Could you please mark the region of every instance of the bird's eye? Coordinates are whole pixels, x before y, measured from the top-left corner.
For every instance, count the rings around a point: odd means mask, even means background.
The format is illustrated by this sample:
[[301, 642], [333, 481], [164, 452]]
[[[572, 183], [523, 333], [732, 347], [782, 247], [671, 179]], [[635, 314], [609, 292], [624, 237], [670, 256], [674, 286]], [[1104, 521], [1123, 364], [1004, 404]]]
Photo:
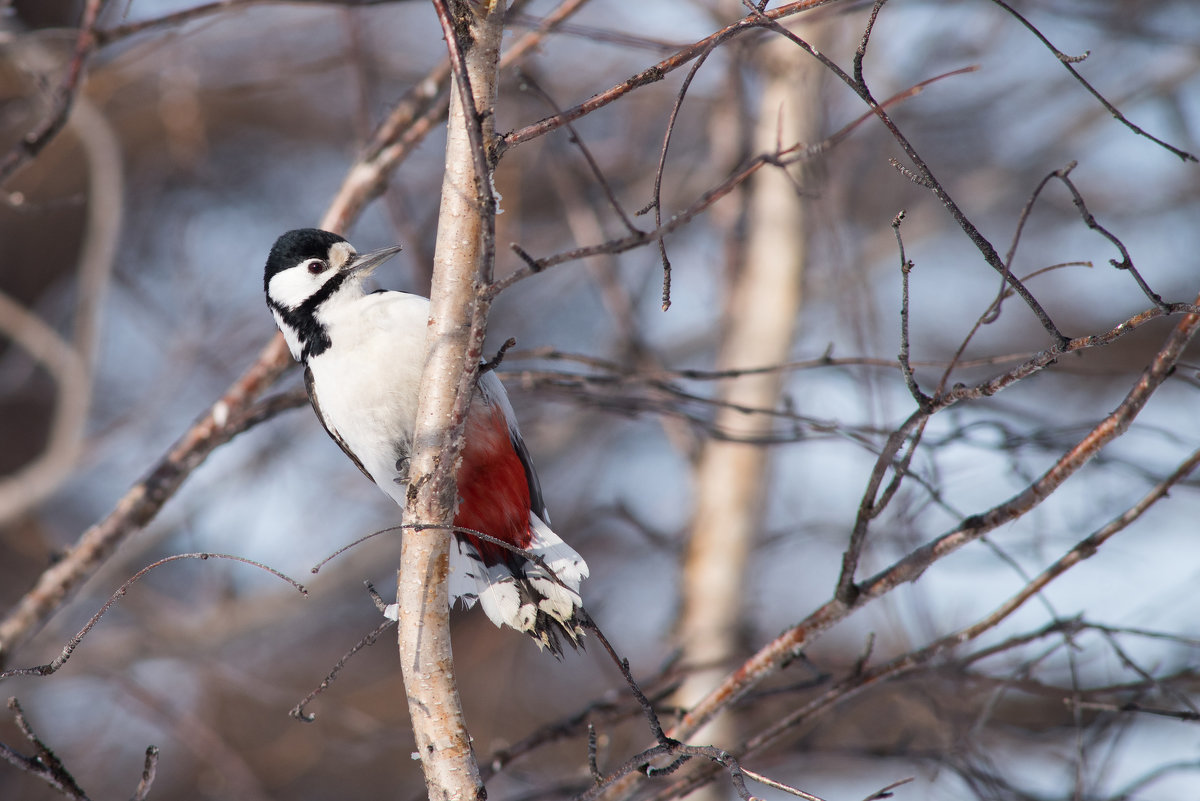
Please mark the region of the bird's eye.
[[312, 275], [317, 275], [325, 271], [328, 266], [323, 260], [316, 259], [308, 262], [308, 270]]

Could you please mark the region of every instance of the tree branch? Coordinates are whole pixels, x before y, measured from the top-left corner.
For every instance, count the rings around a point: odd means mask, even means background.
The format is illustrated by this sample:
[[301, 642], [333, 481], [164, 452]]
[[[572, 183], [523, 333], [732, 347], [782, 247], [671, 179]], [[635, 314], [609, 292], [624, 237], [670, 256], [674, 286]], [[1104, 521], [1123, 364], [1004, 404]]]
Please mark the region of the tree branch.
[[491, 181], [493, 118], [504, 3], [471, 4], [462, 0], [434, 0], [454, 70], [438, 236], [435, 250], [426, 364], [422, 375], [405, 523], [414, 527], [405, 532], [397, 591], [400, 656], [417, 750], [431, 800], [484, 798], [486, 794], [472, 750], [455, 682], [449, 633], [448, 560], [450, 533], [443, 527], [452, 524], [457, 500], [456, 470], [462, 445], [463, 427], [475, 386], [489, 305], [480, 290], [490, 279], [494, 253], [494, 198]]
[[66, 125], [75, 99], [81, 88], [87, 64], [96, 46], [95, 24], [107, 0], [88, 0], [84, 6], [73, 53], [63, 77], [52, 98], [50, 111], [38, 126], [26, 134], [0, 161], [0, 185], [4, 184], [22, 166], [41, 152]]
[[[1014, 497], [980, 515], [972, 515], [953, 530], [917, 548], [863, 583], [848, 600], [837, 595], [796, 625], [781, 634], [725, 678], [723, 683], [686, 713], [676, 726], [665, 733], [670, 739], [687, 740], [706, 723], [801, 653], [812, 641], [865, 604], [918, 577], [944, 557], [993, 530], [1028, 513], [1116, 437], [1124, 433], [1150, 397], [1172, 372], [1186, 347], [1200, 329], [1200, 313], [1192, 312], [1181, 319], [1121, 404], [1068, 451], [1048, 470]], [[605, 797], [622, 799], [630, 794], [635, 777], [628, 776], [606, 788]], [[1086, 546], [1065, 557], [1067, 561], [1043, 574], [1047, 580], [1071, 561], [1087, 554]], [[1195, 467], [1191, 459], [1176, 472], [1178, 478]], [[1143, 503], [1147, 505], [1158, 499], [1153, 492]]]
[[6, 662], [14, 650], [32, 636], [72, 591], [96, 570], [126, 537], [150, 521], [190, 474], [201, 464], [214, 449], [232, 439], [235, 435], [279, 410], [270, 400], [256, 403], [256, 399], [278, 376], [291, 360], [281, 336], [276, 335], [255, 362], [197, 422], [183, 435], [151, 470], [121, 498], [109, 515], [86, 530], [55, 564], [40, 575], [35, 585], [0, 621], [0, 667]]
[[854, 604], [846, 604], [834, 598], [802, 622], [771, 642], [727, 679], [725, 683], [689, 712], [670, 735], [684, 739], [730, 701], [746, 692], [821, 633], [867, 601], [885, 594], [901, 584], [914, 580], [935, 562], [966, 544], [1026, 513], [1047, 497], [1106, 445], [1126, 430], [1152, 394], [1172, 372], [1184, 349], [1200, 328], [1200, 314], [1192, 313], [1180, 320], [1165, 343], [1119, 406], [1087, 434], [1046, 472], [1018, 495], [982, 514], [970, 517], [953, 530], [917, 549], [864, 583]]

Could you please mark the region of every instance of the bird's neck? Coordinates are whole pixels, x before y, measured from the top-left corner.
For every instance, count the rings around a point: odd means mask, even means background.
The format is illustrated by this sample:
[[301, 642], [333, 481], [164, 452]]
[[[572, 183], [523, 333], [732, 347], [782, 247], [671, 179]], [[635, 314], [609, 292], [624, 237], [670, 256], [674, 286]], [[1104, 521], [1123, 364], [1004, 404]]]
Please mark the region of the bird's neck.
[[300, 346], [300, 356], [296, 357], [306, 362], [324, 352], [332, 346], [331, 331], [341, 323], [352, 321], [358, 317], [360, 311], [354, 308], [365, 296], [360, 281], [348, 281], [336, 292], [314, 309], [310, 316], [310, 324], [305, 326], [298, 339]]

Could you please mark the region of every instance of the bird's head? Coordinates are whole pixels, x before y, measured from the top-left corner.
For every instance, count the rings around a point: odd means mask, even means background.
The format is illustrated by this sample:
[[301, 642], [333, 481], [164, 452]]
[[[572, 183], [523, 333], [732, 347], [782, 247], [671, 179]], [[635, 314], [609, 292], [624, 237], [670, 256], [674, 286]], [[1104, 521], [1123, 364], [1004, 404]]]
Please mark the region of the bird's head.
[[264, 284], [267, 302], [296, 359], [319, 354], [329, 345], [328, 336], [319, 317], [321, 307], [344, 297], [356, 297], [362, 293], [361, 282], [366, 275], [400, 250], [398, 245], [361, 255], [339, 234], [310, 228], [289, 231], [278, 238], [271, 250], [265, 267]]

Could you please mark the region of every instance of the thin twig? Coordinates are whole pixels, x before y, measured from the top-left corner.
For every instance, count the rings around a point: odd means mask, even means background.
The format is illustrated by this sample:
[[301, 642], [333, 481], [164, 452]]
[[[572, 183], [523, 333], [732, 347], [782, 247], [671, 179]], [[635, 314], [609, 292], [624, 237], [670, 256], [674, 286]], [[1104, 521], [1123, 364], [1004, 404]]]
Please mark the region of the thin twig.
[[[377, 128], [358, 159], [349, 169], [320, 227], [336, 231], [345, 230], [369, 202], [384, 191], [388, 178], [398, 164], [408, 157], [427, 136], [442, 125], [446, 116], [449, 99], [448, 91], [451, 75], [450, 61], [448, 57], [428, 72], [422, 80], [414, 81], [411, 87]], [[566, 0], [542, 19], [536, 28], [527, 32], [505, 49], [501, 55], [500, 68], [519, 63], [539, 46], [545, 38], [586, 4], [589, 0]]]
[[532, 275], [558, 265], [600, 255], [618, 254], [659, 240], [685, 225], [735, 188], [764, 166], [777, 160], [771, 155], [763, 155], [752, 160], [738, 169], [723, 181], [707, 191], [688, 208], [674, 215], [662, 225], [650, 231], [636, 233], [595, 245], [585, 246], [535, 260], [520, 250], [527, 263], [526, 268], [514, 271], [493, 282], [487, 290], [487, 297], [493, 298], [512, 285]]
[[510, 336], [500, 347], [493, 358], [481, 364], [479, 368], [479, 375], [496, 370], [502, 362], [508, 350], [509, 350], [517, 344], [517, 340]]
[[360, 639], [353, 647], [339, 658], [326, 676], [316, 688], [309, 693], [288, 712], [290, 716], [300, 721], [308, 723], [313, 722], [316, 718], [316, 714], [306, 712], [305, 707], [330, 686], [347, 663], [360, 651], [369, 646], [374, 645], [382, 634], [397, 625], [396, 620], [386, 620], [369, 633]]
[[[573, 124], [568, 121], [565, 125], [569, 135], [569, 142], [577, 147], [610, 206], [630, 233], [639, 233], [640, 229], [635, 225], [618, 200], [612, 187], [590, 150]], [[525, 71], [517, 69], [517, 75], [522, 89], [532, 92], [557, 114], [562, 112], [549, 94]]]
[[[696, 42], [680, 49], [675, 53], [608, 89], [598, 93], [581, 103], [560, 113], [504, 135], [500, 145], [501, 152], [509, 147], [526, 142], [543, 135], [609, 104], [636, 89], [662, 80], [666, 75], [692, 61], [708, 48], [711, 42], [718, 39], [723, 40], [763, 26], [757, 17], [747, 16]], [[766, 19], [773, 20], [784, 18], [827, 5], [831, 5], [837, 0], [798, 0], [764, 12]]]
[[[932, 170], [873, 95], [867, 83], [850, 76], [828, 57], [779, 23], [760, 15], [764, 25], [784, 36], [817, 60], [860, 97], [874, 113], [914, 166], [921, 183], [935, 195], [979, 251], [988, 265], [1006, 277], [1010, 284], [1051, 337], [1054, 345], [1060, 346], [1067, 340], [1035, 297], [1008, 272], [992, 244], [965, 214], [934, 175]], [[863, 37], [861, 46], [865, 52], [867, 37]], [[856, 57], [856, 63], [861, 65], [861, 57]]]
[[[726, 38], [732, 37], [736, 31], [731, 28], [727, 36], [712, 39], [698, 55], [677, 92], [668, 120], [661, 147], [654, 180], [652, 200], [639, 214], [653, 208], [655, 215], [655, 228], [662, 228], [662, 206], [661, 199], [662, 181], [668, 150], [683, 101], [696, 74], [716, 47]], [[659, 252], [663, 272], [661, 302], [661, 307], [664, 312], [669, 309], [671, 302], [671, 281], [672, 277], [671, 264], [665, 247], [665, 238], [659, 237], [656, 242]]]
[[[152, 18], [102, 29], [95, 32], [97, 44], [102, 46], [154, 29], [168, 27], [178, 27], [204, 17], [257, 5], [277, 4], [281, 0], [210, 0], [210, 1]], [[325, 5], [341, 5], [349, 7], [362, 7], [396, 2], [396, 0], [289, 0], [293, 2], [302, 2]]]
[[74, 801], [88, 801], [88, 797], [59, 758], [36, 734], [28, 722], [17, 698], [11, 696], [6, 704], [12, 713], [14, 721], [28, 742], [34, 746], [35, 752], [32, 756], [26, 757], [0, 742], [0, 757], [16, 767], [40, 779]]
[[223, 559], [242, 563], [264, 570], [292, 586], [303, 596], [307, 597], [308, 591], [303, 585], [281, 572], [263, 563], [236, 555], [221, 553], [198, 552], [172, 555], [156, 561], [144, 567], [134, 574], [112, 593], [108, 599], [76, 635], [71, 638], [55, 659], [48, 663], [32, 667], [7, 670], [0, 672], [0, 680], [16, 676], [47, 676], [53, 674], [65, 664], [86, 635], [90, 632], [110, 608], [126, 595], [130, 587], [154, 569], [173, 562], [186, 559]]
[[603, 778], [598, 767], [597, 758], [597, 739], [594, 725], [590, 721], [587, 725], [588, 738], [587, 743], [588, 748], [587, 755], [589, 771], [595, 785], [599, 785], [603, 783]]
[[[578, 711], [557, 722], [544, 725], [522, 740], [494, 751], [482, 766], [485, 778], [489, 778], [517, 759], [546, 744], [555, 742], [580, 732], [595, 731], [595, 724], [602, 722], [617, 722], [645, 716], [639, 703], [619, 704], [614, 700], [602, 699], [589, 702]], [[676, 683], [669, 683], [658, 691], [650, 701], [659, 701], [676, 689]], [[598, 766], [592, 779], [603, 781]], [[597, 736], [596, 757], [598, 763], [600, 742]]]
[[877, 500], [883, 479], [890, 469], [898, 469], [897, 455], [904, 443], [913, 439], [928, 419], [929, 413], [917, 409], [895, 430], [890, 433], [878, 455], [862, 497], [851, 534], [842, 558], [842, 565], [835, 591], [835, 598], [848, 606], [856, 605], [861, 591], [854, 581], [857, 568], [865, 543], [869, 524], [881, 511], [883, 504]]
[[27, 133], [0, 161], [0, 185], [6, 183], [19, 168], [40, 153], [66, 125], [73, 104], [81, 86], [88, 62], [96, 46], [95, 25], [100, 14], [108, 0], [86, 0], [73, 52], [65, 73], [52, 97], [49, 112], [35, 128]]
[[1003, 0], [991, 0], [995, 5], [999, 6], [1038, 38], [1055, 56], [1061, 64], [1072, 76], [1083, 87], [1116, 119], [1135, 134], [1146, 138], [1185, 161], [1197, 162], [1197, 157], [1170, 144], [1152, 135], [1129, 120], [1079, 73], [1073, 65], [1087, 58], [1087, 52], [1081, 56], [1068, 56], [1054, 46], [1044, 34], [1026, 18]]
[[[942, 654], [965, 643], [976, 639], [1009, 618], [1029, 600], [1037, 595], [1054, 580], [1076, 565], [1096, 554], [1102, 544], [1134, 522], [1200, 465], [1200, 450], [1197, 450], [1165, 479], [1123, 513], [1078, 543], [1030, 581], [1011, 597], [971, 625], [937, 639], [922, 647], [857, 674], [831, 688], [820, 697], [801, 708], [789, 713], [770, 726], [759, 731], [746, 744], [745, 752], [755, 752], [775, 742], [784, 731], [811, 717], [816, 711], [847, 700], [868, 686], [906, 673]], [[969, 661], [976, 661], [1051, 634], [1077, 632], [1083, 624], [1079, 620], [1063, 621], [1056, 620], [1044, 628], [1025, 636], [1011, 639], [973, 654]]]
[[1081, 193], [1069, 177], [1070, 167], [1056, 171], [1052, 175], [1066, 186], [1072, 197], [1072, 201], [1088, 228], [1097, 232], [1110, 242], [1121, 254], [1121, 260], [1110, 259], [1110, 264], [1117, 269], [1129, 272], [1144, 294], [1155, 304], [1161, 308], [1168, 308], [1170, 304], [1166, 303], [1161, 296], [1152, 290], [1135, 266], [1128, 250], [1122, 241], [1099, 223], [1088, 209]]
[[793, 796], [805, 799], [805, 801], [825, 801], [822, 798], [781, 782], [778, 782], [742, 766], [741, 771], [745, 776], [761, 784], [781, 791]]
[[109, 515], [86, 530], [55, 564], [41, 574], [34, 586], [0, 620], [0, 667], [4, 664], [16, 648], [29, 639], [70, 593], [99, 567], [125, 538], [149, 522], [189, 476], [211, 452], [247, 428], [292, 405], [288, 398], [282, 403], [267, 401], [256, 403], [256, 398], [272, 383], [290, 360], [282, 336], [276, 335], [255, 361], [229, 389], [118, 502]]
[[151, 789], [156, 776], [159, 753], [158, 746], [147, 746], [142, 776], [132, 797], [132, 801], [145, 801]]
[[628, 660], [619, 655], [593, 619], [581, 611], [582, 625], [593, 633], [617, 666], [646, 718], [652, 733], [659, 745], [670, 747], [678, 743], [674, 740], [666, 736], [652, 704], [633, 677]]
[[778, 669], [781, 665], [823, 632], [865, 603], [919, 577], [934, 563], [992, 530], [1028, 513], [1099, 452], [1101, 448], [1124, 432], [1136, 417], [1149, 398], [1170, 374], [1185, 348], [1200, 328], [1200, 314], [1192, 313], [1181, 319], [1121, 404], [1063, 455], [1049, 470], [1013, 498], [963, 522], [949, 532], [916, 549], [860, 585], [859, 592], [852, 603], [834, 598], [764, 647], [686, 715], [667, 735], [684, 740], [720, 711]]
[[[594, 245], [583, 246], [539, 259], [535, 258], [515, 244], [509, 246], [526, 264], [525, 269], [515, 270], [493, 284], [488, 290], [488, 296], [492, 298], [519, 281], [552, 267], [596, 256], [619, 254], [650, 243], [662, 241], [667, 235], [684, 226], [749, 179], [764, 166], [783, 167], [806, 160], [827, 152], [843, 141], [858, 127], [877, 112], [869, 110], [817, 144], [796, 143], [769, 153], [759, 154], [734, 170], [725, 180], [706, 191], [688, 207], [674, 214], [665, 222], [650, 231], [641, 231]], [[928, 85], [946, 78], [975, 71], [979, 67], [967, 66], [924, 80], [876, 104], [882, 109], [916, 96]], [[653, 199], [639, 214], [657, 207]], [[666, 272], [666, 287], [669, 293], [669, 272]], [[666, 151], [660, 151], [660, 168]]]
[[892, 225], [899, 250], [902, 291], [900, 321], [900, 346], [898, 360], [905, 383], [921, 411], [928, 412], [931, 400], [920, 388], [916, 381], [910, 361], [909, 314], [910, 307], [909, 298], [909, 277], [914, 266], [913, 262], [906, 258], [900, 228], [905, 213], [902, 211], [893, 218]]

